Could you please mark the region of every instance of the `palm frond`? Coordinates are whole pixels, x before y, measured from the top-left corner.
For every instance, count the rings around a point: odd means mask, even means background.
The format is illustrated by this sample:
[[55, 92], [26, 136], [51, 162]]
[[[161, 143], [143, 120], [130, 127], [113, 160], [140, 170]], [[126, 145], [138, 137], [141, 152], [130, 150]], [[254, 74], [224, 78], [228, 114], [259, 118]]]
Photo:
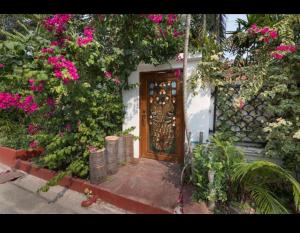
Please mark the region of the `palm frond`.
[[[256, 161], [251, 163], [239, 163], [234, 166], [232, 178], [234, 182], [238, 182], [244, 184], [248, 189], [252, 185], [260, 186], [261, 188], [258, 192], [256, 188], [256, 196], [260, 194], [267, 195], [261, 191], [261, 189], [266, 189], [266, 185], [270, 179], [274, 181], [274, 177], [280, 179], [290, 184], [293, 190], [293, 194], [294, 204], [298, 212], [300, 209], [300, 185], [297, 181], [289, 171], [284, 169], [278, 165], [274, 163], [267, 161]], [[276, 205], [275, 201], [273, 204]], [[258, 201], [257, 197], [256, 198]]]
[[255, 202], [256, 206], [259, 212], [263, 214], [285, 214], [289, 213], [287, 209], [279, 202], [274, 194], [266, 188], [261, 186], [262, 185], [250, 185], [246, 187], [250, 190], [251, 199], [252, 198]]

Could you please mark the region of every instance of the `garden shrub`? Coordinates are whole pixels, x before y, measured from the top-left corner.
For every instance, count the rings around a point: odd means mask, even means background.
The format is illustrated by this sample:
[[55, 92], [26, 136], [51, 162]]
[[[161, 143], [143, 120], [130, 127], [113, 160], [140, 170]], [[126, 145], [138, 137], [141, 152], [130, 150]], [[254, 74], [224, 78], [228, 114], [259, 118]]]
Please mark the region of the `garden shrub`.
[[[194, 176], [193, 182], [196, 187], [195, 198], [198, 200], [210, 201], [214, 201], [219, 204], [226, 203], [232, 201], [236, 192], [236, 187], [233, 186], [231, 177], [234, 165], [243, 161], [244, 156], [242, 151], [237, 148], [229, 141], [224, 139], [221, 134], [215, 134], [211, 139], [211, 143], [207, 144], [202, 144], [197, 146], [194, 151], [194, 156], [195, 160], [194, 165]], [[214, 182], [211, 184], [209, 183], [208, 176], [209, 171], [215, 171]], [[211, 190], [215, 190], [212, 193]]]
[[[300, 91], [299, 87], [300, 67], [299, 43], [300, 39], [299, 33], [300, 15], [249, 15], [249, 22], [243, 22], [243, 27], [241, 27], [230, 37], [225, 42], [221, 47], [213, 46], [213, 41], [210, 42], [212, 48], [199, 64], [198, 70], [190, 81], [192, 87], [194, 88], [199, 85], [211, 85], [217, 87], [222, 87], [225, 85], [240, 85], [240, 89], [238, 95], [233, 102], [231, 111], [238, 112], [242, 112], [244, 106], [252, 100], [258, 94], [267, 107], [263, 110], [273, 117], [260, 125], [260, 129], [255, 131], [265, 130], [256, 137], [262, 136], [266, 144], [265, 149], [267, 157], [268, 156], [282, 159], [284, 167], [292, 170], [299, 178], [300, 156], [300, 141], [296, 135], [300, 128], [299, 122], [300, 112]], [[224, 51], [233, 52], [235, 56], [234, 62], [224, 58]], [[282, 125], [278, 122], [289, 122], [290, 125]], [[227, 127], [223, 127], [226, 131], [219, 131], [226, 134]]]
[[[127, 82], [127, 78], [131, 72], [135, 70], [140, 62], [155, 64], [163, 63], [177, 54], [182, 44], [180, 23], [176, 15], [81, 15], [59, 14], [56, 15], [34, 15], [30, 17], [24, 16], [24, 20], [17, 21], [21, 30], [10, 32], [1, 30], [1, 34], [5, 35], [5, 40], [0, 41], [0, 119], [3, 123], [2, 128], [7, 124], [5, 134], [10, 134], [9, 138], [3, 140], [3, 144], [14, 147], [35, 148], [40, 146], [45, 148], [45, 154], [34, 160], [38, 165], [58, 171], [58, 175], [43, 188], [44, 192], [67, 174], [84, 178], [88, 178], [88, 159], [90, 147], [103, 148], [105, 136], [116, 134], [121, 131], [124, 114], [124, 106], [122, 102], [122, 89], [131, 87]], [[21, 131], [18, 138], [12, 136], [13, 126]], [[27, 140], [22, 140], [22, 144], [16, 144], [21, 137]]]

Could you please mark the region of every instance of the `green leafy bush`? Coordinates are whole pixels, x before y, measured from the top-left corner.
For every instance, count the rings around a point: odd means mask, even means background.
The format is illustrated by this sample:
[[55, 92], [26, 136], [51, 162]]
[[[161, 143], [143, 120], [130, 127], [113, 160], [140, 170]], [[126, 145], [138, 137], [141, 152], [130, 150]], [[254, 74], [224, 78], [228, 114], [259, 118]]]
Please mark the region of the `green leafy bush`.
[[[1, 29], [0, 33], [5, 37], [0, 42], [0, 92], [3, 102], [0, 107], [0, 120], [6, 119], [2, 126], [4, 136], [9, 133], [9, 137], [3, 139], [3, 143], [9, 146], [18, 147], [41, 146], [45, 148], [45, 154], [34, 160], [39, 165], [56, 171], [60, 173], [44, 187], [43, 191], [55, 184], [65, 175], [71, 175], [83, 178], [88, 178], [89, 172], [88, 160], [90, 147], [103, 148], [105, 136], [115, 134], [121, 130], [124, 116], [124, 106], [122, 102], [122, 90], [131, 87], [127, 81], [129, 74], [136, 69], [139, 63], [145, 62], [157, 65], [175, 57], [182, 43], [182, 36], [173, 36], [174, 30], [181, 31], [180, 20], [176, 20], [171, 26], [167, 22], [167, 16], [163, 16], [160, 24], [153, 23], [146, 15], [104, 15], [102, 20], [96, 15], [65, 15], [23, 15], [22, 20], [16, 22], [21, 28], [17, 31], [9, 32]], [[30, 113], [23, 111], [27, 109], [21, 104], [27, 97], [34, 101]], [[12, 96], [19, 96], [20, 100], [10, 102], [7, 107], [6, 93]], [[33, 133], [28, 133], [28, 127], [32, 124], [38, 126], [38, 130]]]
[[[220, 134], [215, 134], [211, 139], [211, 143], [199, 145], [195, 148], [194, 153], [195, 162], [194, 171], [194, 176], [193, 183], [195, 184], [196, 188], [195, 198], [198, 200], [211, 201], [215, 201], [220, 204], [231, 201], [234, 197], [234, 193], [236, 192], [235, 187], [233, 186], [231, 178], [233, 166], [237, 163], [243, 161], [243, 153], [239, 150], [229, 141], [224, 140]], [[214, 179], [214, 183], [209, 183], [208, 176], [209, 171], [215, 171]], [[215, 192], [211, 192], [212, 189]]]

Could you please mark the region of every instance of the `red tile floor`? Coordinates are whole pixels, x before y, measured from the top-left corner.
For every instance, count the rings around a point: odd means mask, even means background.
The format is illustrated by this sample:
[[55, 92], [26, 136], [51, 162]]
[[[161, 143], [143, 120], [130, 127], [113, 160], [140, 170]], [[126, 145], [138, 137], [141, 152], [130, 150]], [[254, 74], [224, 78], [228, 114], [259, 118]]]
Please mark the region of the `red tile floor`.
[[[174, 163], [166, 162], [143, 158], [138, 160], [136, 163], [130, 163], [124, 166], [120, 167], [117, 173], [107, 177], [106, 181], [105, 181], [99, 185], [117, 194], [122, 195], [146, 204], [173, 212], [176, 206], [180, 191], [180, 179], [181, 169], [180, 165]], [[204, 203], [195, 203], [191, 201], [192, 190], [191, 186], [185, 186], [183, 193], [184, 201], [184, 207], [183, 209], [184, 213], [210, 213]]]

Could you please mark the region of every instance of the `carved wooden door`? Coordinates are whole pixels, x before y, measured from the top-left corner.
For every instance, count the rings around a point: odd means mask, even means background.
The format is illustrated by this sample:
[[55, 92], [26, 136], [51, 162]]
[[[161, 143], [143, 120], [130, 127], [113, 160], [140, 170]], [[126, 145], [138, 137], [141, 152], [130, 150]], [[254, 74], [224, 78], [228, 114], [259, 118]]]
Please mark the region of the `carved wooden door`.
[[140, 136], [140, 149], [142, 157], [150, 158], [159, 160], [179, 162], [183, 162], [183, 141], [184, 137], [183, 112], [183, 106], [182, 79], [174, 76], [174, 69], [169, 71], [151, 72], [146, 72], [140, 73]]

